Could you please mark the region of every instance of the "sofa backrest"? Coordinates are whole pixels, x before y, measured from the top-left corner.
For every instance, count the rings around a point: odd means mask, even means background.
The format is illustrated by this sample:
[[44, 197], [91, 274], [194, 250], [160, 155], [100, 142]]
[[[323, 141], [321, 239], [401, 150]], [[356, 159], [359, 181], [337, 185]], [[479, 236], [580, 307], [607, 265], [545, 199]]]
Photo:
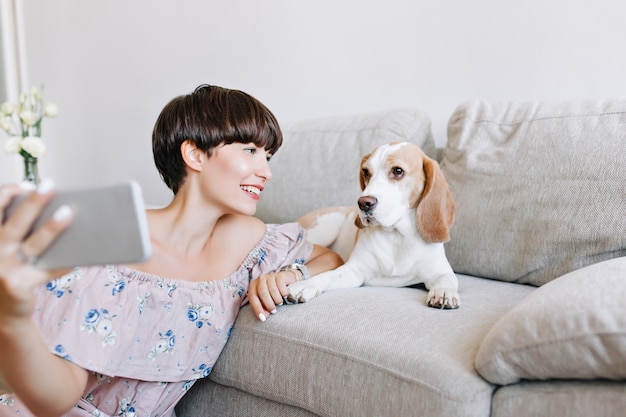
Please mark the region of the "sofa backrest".
[[304, 214], [322, 207], [355, 205], [360, 193], [359, 182], [359, 170], [362, 157], [381, 144], [392, 141], [406, 141], [415, 143], [430, 155], [434, 155], [435, 148], [432, 136], [430, 120], [427, 115], [415, 109], [395, 109], [393, 110], [324, 118], [297, 122], [283, 126], [284, 140], [283, 145], [270, 162], [273, 177], [262, 194], [256, 216], [268, 223], [282, 223], [294, 221]]
[[494, 103], [482, 101], [471, 101], [460, 105], [449, 120], [448, 143], [444, 150], [441, 166], [457, 203], [456, 219], [446, 251], [455, 272], [501, 280], [540, 285], [573, 270], [605, 260], [626, 255], [626, 99], [556, 102]]

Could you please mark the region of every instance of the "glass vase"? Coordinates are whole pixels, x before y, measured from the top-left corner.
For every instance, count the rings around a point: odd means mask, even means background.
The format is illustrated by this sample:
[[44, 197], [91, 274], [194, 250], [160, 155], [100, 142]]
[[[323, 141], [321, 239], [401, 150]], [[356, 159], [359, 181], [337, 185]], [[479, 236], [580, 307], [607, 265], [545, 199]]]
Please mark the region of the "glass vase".
[[38, 169], [38, 162], [37, 158], [31, 157], [24, 157], [24, 182], [29, 183], [34, 189], [39, 184], [40, 180]]

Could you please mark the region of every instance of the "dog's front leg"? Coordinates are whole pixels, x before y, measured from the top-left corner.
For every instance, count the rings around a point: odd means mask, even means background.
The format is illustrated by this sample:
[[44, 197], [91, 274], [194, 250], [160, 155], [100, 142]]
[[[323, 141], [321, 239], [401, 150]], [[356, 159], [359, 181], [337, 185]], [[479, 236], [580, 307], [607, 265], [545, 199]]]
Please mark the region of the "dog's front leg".
[[460, 305], [460, 298], [458, 292], [458, 280], [454, 274], [439, 276], [439, 277], [424, 283], [429, 291], [427, 301], [428, 306], [443, 309], [457, 309]]
[[326, 291], [337, 289], [358, 287], [363, 284], [363, 274], [355, 267], [355, 263], [350, 261], [345, 264], [333, 270], [321, 273], [305, 281], [295, 282], [288, 286], [290, 294], [288, 298], [292, 302], [306, 302]]

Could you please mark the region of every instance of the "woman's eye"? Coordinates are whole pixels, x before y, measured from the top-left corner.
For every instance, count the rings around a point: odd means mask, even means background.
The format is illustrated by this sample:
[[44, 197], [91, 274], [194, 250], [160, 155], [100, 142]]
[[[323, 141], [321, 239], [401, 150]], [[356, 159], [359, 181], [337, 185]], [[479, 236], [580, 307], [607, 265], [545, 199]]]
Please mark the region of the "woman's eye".
[[257, 150], [256, 148], [246, 148], [243, 150], [253, 155], [256, 154]]

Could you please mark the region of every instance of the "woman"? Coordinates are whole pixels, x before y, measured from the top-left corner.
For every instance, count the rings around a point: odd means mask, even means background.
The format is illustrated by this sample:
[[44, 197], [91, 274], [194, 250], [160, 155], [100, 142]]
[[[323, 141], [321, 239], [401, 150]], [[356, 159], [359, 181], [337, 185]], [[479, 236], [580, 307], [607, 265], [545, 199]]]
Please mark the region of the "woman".
[[[238, 311], [247, 300], [261, 322], [277, 311], [291, 282], [340, 266], [341, 260], [333, 251], [307, 243], [299, 224], [267, 225], [253, 217], [261, 193], [271, 177], [268, 161], [282, 144], [282, 134], [274, 116], [262, 103], [243, 92], [203, 84], [191, 94], [174, 98], [162, 111], [153, 130], [153, 154], [158, 169], [166, 185], [175, 193], [169, 206], [147, 212], [153, 251], [151, 259], [141, 264], [77, 268], [59, 277], [59, 272], [38, 270], [22, 260], [40, 255], [71, 221], [71, 211], [63, 206], [47, 224], [25, 239], [26, 233], [53, 192], [46, 183], [27, 199], [9, 219], [5, 219], [0, 229], [0, 369], [13, 394], [0, 395], [0, 415], [77, 416], [173, 416], [174, 406], [197, 379], [207, 376], [225, 344]], [[17, 193], [15, 187], [3, 187], [0, 196], [0, 214]], [[63, 292], [46, 289], [62, 286]]]

